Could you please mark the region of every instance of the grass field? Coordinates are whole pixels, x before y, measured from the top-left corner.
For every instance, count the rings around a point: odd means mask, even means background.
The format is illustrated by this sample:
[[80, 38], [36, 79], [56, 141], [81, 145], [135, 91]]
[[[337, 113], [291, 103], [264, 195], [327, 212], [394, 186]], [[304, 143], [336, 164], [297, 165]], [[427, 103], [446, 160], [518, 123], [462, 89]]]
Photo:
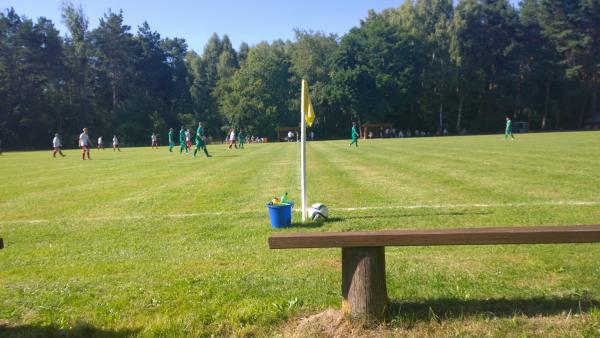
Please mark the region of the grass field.
[[[67, 157], [53, 159], [50, 152], [11, 152], [0, 155], [0, 234], [7, 248], [0, 250], [0, 336], [162, 336], [169, 337], [249, 335], [268, 336], [289, 334], [301, 317], [340, 307], [341, 287], [340, 251], [335, 249], [295, 250], [268, 250], [267, 237], [271, 232], [265, 203], [286, 191], [299, 203], [299, 149], [296, 143], [250, 144], [243, 150], [228, 150], [222, 145], [208, 146], [213, 158], [182, 156], [163, 147], [157, 151], [146, 148], [126, 149], [119, 153], [92, 150], [92, 161], [82, 161], [77, 150], [66, 151]], [[299, 212], [294, 213], [295, 228], [286, 231], [341, 231], [379, 229], [595, 224], [600, 223], [600, 132], [517, 135], [516, 142], [504, 142], [500, 135], [484, 136], [374, 140], [360, 143], [359, 148], [349, 148], [347, 140], [308, 143], [308, 188], [310, 201], [328, 204], [332, 220], [320, 226], [299, 224]], [[388, 293], [392, 301], [385, 325], [357, 334], [431, 336], [600, 336], [600, 244], [544, 245], [386, 248]]]

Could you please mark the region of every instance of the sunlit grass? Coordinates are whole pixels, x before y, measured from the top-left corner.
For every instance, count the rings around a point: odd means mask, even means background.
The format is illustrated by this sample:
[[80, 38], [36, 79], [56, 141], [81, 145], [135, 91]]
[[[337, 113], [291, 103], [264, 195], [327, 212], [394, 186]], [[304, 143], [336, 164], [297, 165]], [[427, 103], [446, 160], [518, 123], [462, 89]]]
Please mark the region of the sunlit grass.
[[[77, 150], [68, 150], [66, 158], [52, 158], [51, 152], [11, 152], [0, 155], [0, 234], [7, 248], [0, 250], [0, 335], [150, 336], [277, 335], [290, 319], [340, 305], [340, 250], [329, 249], [269, 251], [266, 242], [270, 229], [265, 203], [286, 191], [299, 203], [299, 144], [250, 144], [243, 150], [228, 150], [222, 145], [208, 146], [213, 158], [186, 156], [147, 148], [125, 149], [120, 153], [92, 150], [92, 161], [82, 161]], [[593, 224], [600, 221], [600, 132], [517, 135], [517, 141], [503, 141], [500, 135], [464, 137], [397, 139], [361, 141], [358, 148], [348, 146], [349, 140], [308, 143], [308, 188], [310, 201], [328, 204], [332, 220], [320, 227], [300, 226], [285, 231], [341, 231], [377, 229]], [[392, 302], [386, 328], [400, 334], [427, 335], [599, 335], [600, 265], [600, 246], [594, 244], [552, 245], [386, 248], [388, 292]], [[294, 223], [299, 225], [299, 213], [294, 213]]]

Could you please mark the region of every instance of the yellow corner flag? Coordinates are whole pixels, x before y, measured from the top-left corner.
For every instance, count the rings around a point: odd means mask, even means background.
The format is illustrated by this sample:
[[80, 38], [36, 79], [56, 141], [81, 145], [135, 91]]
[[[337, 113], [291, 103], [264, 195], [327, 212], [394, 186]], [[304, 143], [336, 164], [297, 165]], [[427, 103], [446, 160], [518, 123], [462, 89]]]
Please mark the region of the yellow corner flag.
[[311, 127], [314, 121], [315, 117], [315, 115], [313, 107], [310, 98], [309, 94], [307, 81], [303, 80], [302, 81], [302, 99], [301, 103], [302, 109], [306, 123], [309, 127]]

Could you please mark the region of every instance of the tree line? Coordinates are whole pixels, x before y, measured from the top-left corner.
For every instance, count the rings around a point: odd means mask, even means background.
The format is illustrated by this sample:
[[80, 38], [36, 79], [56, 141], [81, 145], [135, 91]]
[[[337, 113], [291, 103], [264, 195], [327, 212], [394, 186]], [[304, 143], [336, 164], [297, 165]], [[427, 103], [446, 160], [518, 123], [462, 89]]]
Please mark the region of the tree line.
[[34, 21], [10, 8], [0, 13], [0, 137], [7, 148], [46, 148], [55, 131], [67, 136], [67, 147], [83, 126], [89, 126], [93, 135], [118, 135], [126, 144], [146, 144], [152, 131], [164, 138], [169, 127], [192, 126], [202, 121], [213, 138], [222, 138], [229, 127], [243, 128], [247, 135], [274, 137], [276, 127], [299, 125], [300, 83], [303, 78], [309, 82], [311, 97], [316, 110], [315, 134], [321, 138], [347, 137], [352, 120], [362, 123], [390, 122], [400, 130], [492, 132], [501, 130], [504, 116], [529, 122], [532, 129], [579, 129], [596, 112], [600, 69], [600, 0], [523, 0], [516, 9], [506, 0], [462, 0], [454, 4], [452, 0], [406, 0], [400, 6], [379, 12], [369, 11], [361, 23], [342, 36], [296, 29], [294, 41], [280, 40], [249, 45], [244, 42], [235, 50], [228, 36], [211, 35], [201, 54], [189, 49], [185, 39], [161, 37], [146, 21], [134, 30], [124, 23], [124, 12], [107, 11], [95, 29], [90, 29], [84, 10], [69, 3], [63, 4], [62, 17], [67, 30], [62, 36], [51, 20], [41, 17]]

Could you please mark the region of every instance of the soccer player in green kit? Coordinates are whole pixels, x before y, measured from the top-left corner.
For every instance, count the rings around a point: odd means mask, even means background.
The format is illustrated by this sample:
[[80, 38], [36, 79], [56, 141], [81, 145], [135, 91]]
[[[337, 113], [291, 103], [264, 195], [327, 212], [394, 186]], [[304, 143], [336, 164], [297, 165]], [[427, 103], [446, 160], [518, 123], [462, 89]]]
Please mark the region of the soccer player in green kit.
[[194, 158], [196, 158], [196, 154], [201, 147], [203, 149], [206, 156], [206, 157], [210, 157], [212, 156], [208, 154], [205, 140], [206, 138], [204, 134], [204, 130], [201, 122], [199, 122], [196, 134], [195, 140], [196, 144], [196, 148], [194, 151]]
[[244, 149], [244, 143], [245, 137], [242, 132], [242, 130], [240, 127], [237, 138], [238, 138], [238, 148], [240, 149]]
[[174, 147], [174, 143], [173, 139], [174, 133], [173, 128], [170, 128], [168, 134], [169, 148], [169, 152], [172, 152], [172, 148]]
[[507, 140], [509, 135], [511, 136], [512, 140], [515, 140], [512, 129], [512, 121], [508, 115], [506, 118], [505, 141], [506, 140]]
[[187, 154], [188, 152], [185, 139], [185, 131], [182, 125], [180, 132], [179, 131], [180, 149], [180, 156], [185, 148], [186, 152]]
[[352, 122], [353, 127], [352, 125], [351, 135], [352, 141], [350, 144], [350, 146], [353, 144], [355, 144], [357, 148], [358, 146], [358, 142], [359, 134], [357, 130], [356, 122]]

